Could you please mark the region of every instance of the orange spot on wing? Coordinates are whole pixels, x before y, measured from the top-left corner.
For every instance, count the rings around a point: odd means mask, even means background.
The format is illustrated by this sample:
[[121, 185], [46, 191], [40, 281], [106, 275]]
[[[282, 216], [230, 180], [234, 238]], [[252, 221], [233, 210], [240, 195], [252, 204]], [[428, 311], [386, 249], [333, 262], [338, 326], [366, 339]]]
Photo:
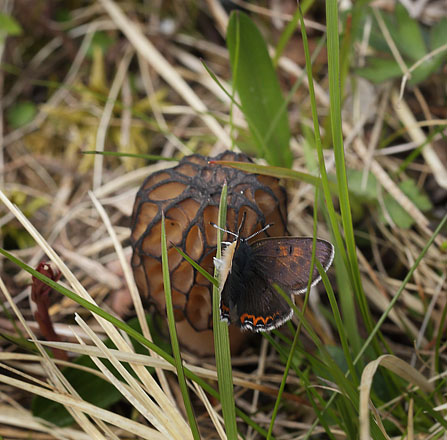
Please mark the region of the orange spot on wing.
[[275, 314], [266, 316], [266, 317], [251, 315], [246, 313], [242, 314], [240, 318], [241, 323], [244, 325], [245, 321], [251, 321], [254, 326], [258, 326], [258, 322], [262, 322], [262, 323], [265, 327], [269, 322], [274, 320], [274, 317], [279, 315], [280, 314], [276, 312]]

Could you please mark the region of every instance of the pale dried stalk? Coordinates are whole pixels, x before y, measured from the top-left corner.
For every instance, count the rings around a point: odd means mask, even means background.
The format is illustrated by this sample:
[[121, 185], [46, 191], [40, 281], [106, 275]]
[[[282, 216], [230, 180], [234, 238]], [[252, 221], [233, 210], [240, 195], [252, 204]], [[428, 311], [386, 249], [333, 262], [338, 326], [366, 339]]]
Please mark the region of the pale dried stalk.
[[[112, 83], [108, 97], [102, 113], [96, 137], [95, 151], [104, 152], [104, 147], [107, 131], [114, 107], [124, 80], [127, 73], [128, 67], [133, 55], [133, 50], [129, 47], [128, 47], [118, 67], [117, 72]], [[96, 190], [101, 184], [102, 178], [103, 158], [103, 154], [96, 154], [94, 159], [93, 188]]]
[[391, 94], [391, 101], [395, 112], [404, 126], [405, 126], [412, 141], [419, 145], [425, 144], [421, 152], [427, 164], [430, 168], [436, 181], [442, 188], [447, 189], [447, 169], [441, 161], [434, 150], [430, 142], [427, 142], [427, 137], [418, 125], [418, 124], [412, 112], [404, 100], [399, 98], [396, 90], [393, 90]]
[[173, 87], [198, 114], [204, 122], [223, 144], [227, 146], [231, 145], [231, 140], [228, 135], [215, 119], [208, 114], [208, 110], [203, 102], [177, 72], [167, 61], [141, 31], [138, 25], [129, 19], [117, 5], [111, 0], [100, 0], [101, 4], [117, 25], [120, 30], [124, 33], [134, 47], [159, 74]]
[[[63, 275], [69, 282], [76, 293], [86, 300], [96, 305], [93, 299], [52, 248], [48, 244], [19, 209], [13, 205], [0, 189], [0, 199], [14, 214], [19, 221], [32, 236], [36, 242], [56, 265]], [[171, 424], [176, 426], [179, 432], [187, 432], [191, 430], [179, 412], [177, 408], [173, 406], [170, 400], [161, 389], [155, 380], [144, 367], [131, 364], [131, 366], [164, 411], [171, 419]], [[117, 329], [111, 323], [96, 315], [92, 314], [119, 350], [126, 352], [132, 352], [133, 350], [127, 343]]]
[[[108, 216], [101, 204], [92, 192], [89, 193], [95, 207], [98, 211], [114, 244], [115, 250], [118, 256], [129, 290], [144, 337], [152, 342], [152, 339], [145, 315], [145, 312], [142, 304], [141, 297], [138, 291], [131, 269], [123, 251], [121, 244], [118, 240], [116, 234]], [[167, 380], [162, 370], [157, 368], [156, 371], [164, 391], [170, 399], [174, 402]], [[159, 357], [156, 354], [155, 357]]]
[[[0, 288], [15, 314], [19, 320], [23, 327], [30, 337], [39, 351], [41, 356], [40, 361], [49, 379], [58, 393], [65, 395], [68, 392], [74, 395], [77, 395], [77, 393], [56, 366], [54, 362], [39, 342], [34, 334], [27, 324], [23, 316], [10, 295], [1, 277], [0, 278]], [[69, 407], [67, 409], [72, 416], [77, 422], [91, 438], [99, 440], [106, 440], [103, 436], [86, 416], [85, 414], [75, 408]], [[8, 385], [15, 386], [7, 380]], [[4, 195], [0, 190], [0, 196]]]
[[[89, 356], [95, 364], [102, 372], [105, 376], [133, 406], [141, 415], [159, 430], [163, 434], [169, 437], [180, 439], [180, 433], [175, 430], [175, 425], [172, 430], [170, 421], [167, 417], [145, 392], [137, 381], [113, 355], [111, 351], [105, 345], [94, 333], [80, 316], [76, 315], [75, 319], [78, 324], [101, 351], [103, 356], [113, 365], [124, 380], [129, 384], [130, 388], [124, 386], [96, 356]], [[78, 337], [78, 341], [83, 345], [85, 345], [82, 339]]]

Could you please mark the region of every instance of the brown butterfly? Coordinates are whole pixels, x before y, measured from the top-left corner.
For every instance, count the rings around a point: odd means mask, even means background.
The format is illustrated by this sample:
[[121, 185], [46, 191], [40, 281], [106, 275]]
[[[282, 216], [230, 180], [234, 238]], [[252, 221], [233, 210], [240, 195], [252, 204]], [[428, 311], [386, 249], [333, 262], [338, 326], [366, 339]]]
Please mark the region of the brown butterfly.
[[[239, 236], [245, 221], [245, 214], [236, 234], [226, 231], [237, 238], [229, 244], [223, 252], [222, 259], [215, 259], [215, 263], [220, 275], [220, 314], [221, 320], [233, 323], [242, 329], [257, 332], [270, 331], [280, 326], [292, 318], [293, 311], [282, 296], [278, 293], [272, 283], [276, 284], [288, 294], [299, 294], [306, 291], [309, 278], [312, 255], [313, 237], [279, 237], [265, 238], [249, 243], [250, 239], [267, 229], [269, 225], [246, 238]], [[334, 247], [330, 242], [316, 238], [316, 257], [326, 272], [334, 259]], [[316, 267], [314, 267], [311, 286], [315, 285], [322, 279]]]

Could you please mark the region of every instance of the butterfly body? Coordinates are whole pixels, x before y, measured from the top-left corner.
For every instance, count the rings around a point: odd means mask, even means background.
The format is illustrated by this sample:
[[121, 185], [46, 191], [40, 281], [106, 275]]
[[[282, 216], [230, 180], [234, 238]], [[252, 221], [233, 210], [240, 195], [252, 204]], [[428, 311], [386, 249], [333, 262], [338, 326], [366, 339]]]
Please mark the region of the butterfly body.
[[[298, 294], [304, 292], [307, 288], [310, 271], [313, 237], [280, 237], [260, 239], [252, 243], [238, 236], [236, 240], [228, 245], [224, 252], [221, 260], [215, 261], [220, 273], [220, 308], [221, 320], [233, 323], [243, 329], [257, 332], [268, 331], [278, 327], [291, 318], [294, 313], [284, 298], [275, 290], [274, 283], [289, 294]], [[332, 244], [324, 240], [316, 239], [316, 256], [326, 271], [332, 262], [334, 252]], [[318, 270], [314, 268], [311, 285], [315, 285], [320, 279]]]

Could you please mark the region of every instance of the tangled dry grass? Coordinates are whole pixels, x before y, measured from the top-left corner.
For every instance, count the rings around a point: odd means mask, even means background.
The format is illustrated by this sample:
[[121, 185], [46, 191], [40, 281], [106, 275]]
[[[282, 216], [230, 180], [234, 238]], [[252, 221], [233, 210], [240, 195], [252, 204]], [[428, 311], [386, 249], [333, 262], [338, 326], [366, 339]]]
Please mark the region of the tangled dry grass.
[[[212, 156], [231, 147], [237, 131], [241, 145], [248, 145], [247, 121], [201, 64], [205, 63], [228, 91], [231, 87], [231, 72], [225, 38], [229, 14], [226, 3], [244, 8], [262, 31], [267, 42], [274, 46], [295, 12], [296, 2], [151, 1], [56, 2], [12, 0], [3, 2], [3, 14], [14, 17], [23, 29], [22, 34], [1, 39], [0, 106], [2, 125], [0, 129], [1, 246], [31, 267], [48, 258], [62, 273], [61, 284], [124, 321], [135, 314], [142, 325], [142, 334], [150, 339], [150, 330], [130, 269], [129, 220], [137, 188], [148, 174], [172, 165], [168, 161], [143, 159], [141, 153], [176, 159], [193, 152]], [[382, 394], [382, 406], [373, 408], [380, 432], [392, 431], [388, 438], [445, 438], [447, 267], [447, 228], [440, 232], [394, 303], [393, 299], [447, 211], [446, 65], [416, 86], [399, 80], [375, 84], [349, 71], [342, 108], [344, 148], [361, 280], [374, 323], [385, 313], [380, 329], [383, 354], [393, 353], [396, 358], [365, 357], [369, 386], [380, 363], [401, 377], [410, 366], [419, 371], [406, 379], [433, 394], [424, 406], [412, 388], [384, 381], [394, 391], [393, 400]], [[53, 292], [49, 312], [60, 342], [52, 344], [70, 353], [66, 361], [50, 356], [29, 302], [31, 276], [5, 258], [1, 259], [0, 359], [0, 438], [78, 439], [103, 438], [192, 438], [173, 366], [157, 355], [135, 354], [128, 336], [69, 298]], [[287, 333], [272, 340], [254, 339], [232, 359], [236, 405], [258, 426], [267, 431], [287, 356], [280, 345], [289, 346], [292, 335]], [[278, 61], [277, 72], [283, 92], [300, 82], [287, 107], [292, 136], [293, 169], [312, 173], [317, 169], [311, 138], [311, 108], [300, 33], [294, 32]], [[300, 352], [289, 375], [273, 433], [277, 439], [306, 438], [307, 433], [329, 435], [317, 417], [297, 368], [324, 399], [339, 386], [308, 363]], [[326, 30], [324, 10], [316, 1], [308, 11], [306, 23], [311, 51], [316, 50], [313, 68], [316, 98], [323, 136], [330, 143], [327, 59], [322, 38]], [[104, 407], [86, 402], [60, 372], [80, 354], [89, 355], [94, 363], [75, 367], [111, 382], [123, 397]], [[294, 235], [312, 235], [315, 195], [311, 184], [289, 180], [289, 231]], [[219, 402], [193, 380], [189, 388], [202, 438], [226, 438]], [[340, 340], [327, 298], [313, 293], [306, 316], [317, 336], [329, 347], [340, 347]], [[76, 423], [62, 428], [33, 415], [33, 395], [63, 403]], [[419, 24], [430, 28], [447, 16], [445, 1], [402, 2]], [[216, 388], [215, 358], [202, 358], [186, 350], [182, 357], [190, 370]], [[351, 66], [362, 66], [370, 53], [366, 29], [363, 38], [351, 45]], [[342, 416], [328, 421], [334, 438], [351, 438]], [[341, 287], [346, 285], [346, 272], [329, 275], [339, 297], [341, 312], [346, 313]], [[262, 438], [260, 431], [238, 418], [241, 437]], [[356, 322], [360, 339], [368, 339], [358, 308], [344, 320]], [[376, 2], [372, 8], [377, 16], [395, 8], [394, 2]], [[324, 149], [327, 173], [335, 175], [333, 149]], [[324, 216], [318, 218], [319, 237], [331, 238]], [[88, 150], [128, 153], [125, 157], [82, 154]], [[304, 350], [316, 351], [306, 331], [301, 342]], [[368, 398], [356, 412], [368, 420]], [[109, 372], [111, 365], [122, 374], [123, 382]], [[412, 69], [404, 63], [401, 79]], [[103, 345], [110, 338], [115, 350]]]

